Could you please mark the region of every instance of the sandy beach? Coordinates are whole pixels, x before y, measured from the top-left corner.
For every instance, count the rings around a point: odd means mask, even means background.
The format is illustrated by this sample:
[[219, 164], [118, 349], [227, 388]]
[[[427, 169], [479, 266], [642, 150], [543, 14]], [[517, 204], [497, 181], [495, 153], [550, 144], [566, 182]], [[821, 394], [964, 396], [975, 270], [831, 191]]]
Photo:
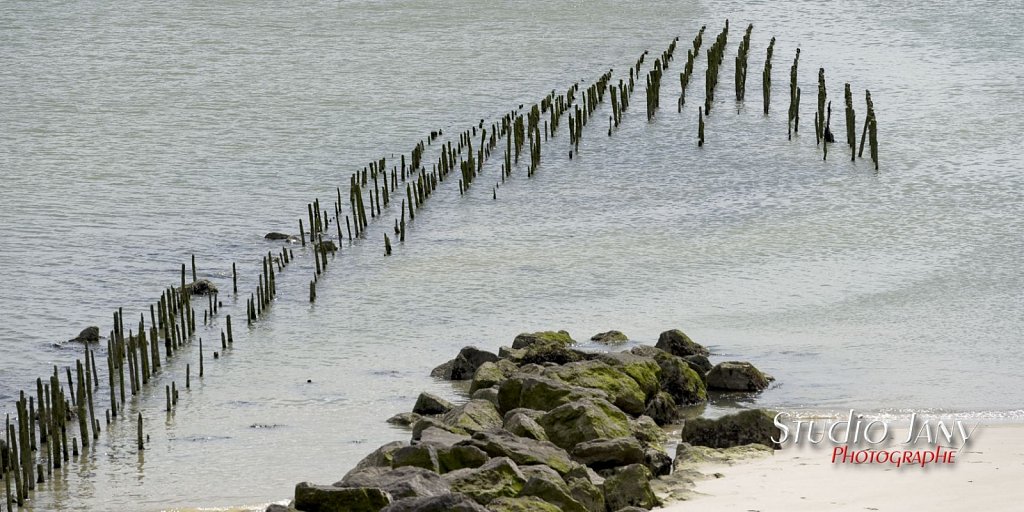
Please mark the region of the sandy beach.
[[[1019, 485], [1024, 478], [1024, 424], [995, 424], [981, 426], [954, 464], [923, 467], [913, 465], [896, 468], [886, 464], [868, 465], [831, 464], [832, 447], [786, 446], [772, 456], [728, 464], [709, 464], [700, 466], [700, 471], [709, 477], [696, 483], [693, 500], [668, 503], [664, 511], [751, 511], [764, 512], [827, 511], [971, 510], [1000, 511], [1021, 510]], [[895, 432], [894, 436], [906, 435], [904, 430]]]

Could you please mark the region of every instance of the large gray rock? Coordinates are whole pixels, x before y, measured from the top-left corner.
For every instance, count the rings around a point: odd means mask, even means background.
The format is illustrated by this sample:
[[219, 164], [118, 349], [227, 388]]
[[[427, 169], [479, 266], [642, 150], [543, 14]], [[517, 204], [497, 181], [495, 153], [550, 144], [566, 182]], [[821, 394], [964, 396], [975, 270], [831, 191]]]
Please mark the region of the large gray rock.
[[527, 414], [519, 412], [504, 416], [503, 429], [521, 437], [544, 441], [548, 440], [546, 432], [534, 418]]
[[614, 330], [598, 333], [591, 337], [591, 341], [604, 344], [619, 344], [627, 342], [629, 338], [625, 334], [620, 331]]
[[520, 437], [503, 430], [492, 432], [479, 432], [473, 435], [472, 439], [461, 443], [479, 448], [492, 457], [506, 457], [515, 462], [518, 466], [535, 465], [545, 465], [562, 474], [569, 472], [573, 466], [568, 453], [563, 449], [550, 442]]
[[447, 431], [454, 434], [464, 436], [468, 436], [468, 432], [462, 429], [453, 426], [445, 422], [441, 418], [429, 417], [422, 417], [412, 425], [412, 440], [419, 441], [422, 437], [423, 432], [430, 428], [434, 428]]
[[458, 493], [428, 497], [403, 499], [395, 502], [381, 510], [381, 512], [488, 512], [488, 510], [466, 495]]
[[681, 434], [681, 441], [696, 445], [718, 448], [726, 448], [753, 443], [761, 444], [776, 449], [781, 447], [771, 439], [781, 439], [781, 432], [774, 424], [774, 412], [760, 409], [753, 409], [725, 416], [714, 420], [703, 418], [697, 418], [685, 421]]
[[413, 412], [422, 415], [433, 415], [444, 414], [454, 407], [452, 403], [442, 398], [430, 393], [422, 392], [418, 397], [416, 402], [413, 408]]
[[502, 424], [502, 417], [493, 403], [486, 400], [475, 399], [455, 407], [446, 413], [442, 418], [445, 423], [459, 429], [472, 433], [500, 428]]
[[567, 331], [562, 330], [558, 331], [546, 331], [530, 333], [522, 333], [516, 336], [512, 345], [512, 349], [521, 349], [529, 347], [539, 343], [555, 343], [567, 346], [575, 344], [575, 340], [573, 340]]
[[372, 467], [380, 467], [391, 468], [393, 459], [394, 452], [404, 447], [409, 446], [409, 442], [395, 441], [383, 445], [379, 447], [357, 463], [351, 472], [355, 472], [362, 469]]
[[308, 482], [303, 482], [296, 485], [295, 492], [295, 508], [304, 512], [376, 512], [391, 503], [391, 498], [388, 493], [378, 488], [343, 488], [332, 486], [313, 485]]
[[643, 413], [645, 408], [646, 394], [634, 378], [602, 361], [592, 360], [569, 363], [562, 366], [548, 368], [545, 372], [545, 376], [575, 386], [591, 389], [598, 389], [605, 392], [611, 402], [625, 412], [635, 416]]
[[471, 398], [475, 400], [485, 400], [492, 403], [497, 407], [499, 403], [498, 396], [498, 391], [497, 387], [490, 387], [476, 390], [471, 394]]
[[498, 385], [504, 380], [518, 372], [518, 366], [512, 362], [504, 359], [493, 362], [485, 362], [478, 367], [473, 376], [470, 388], [470, 394], [478, 390], [493, 387]]
[[493, 458], [482, 466], [474, 469], [461, 469], [447, 473], [442, 477], [449, 485], [453, 492], [459, 492], [471, 497], [480, 504], [486, 505], [495, 499], [502, 497], [513, 497], [519, 494], [526, 482], [526, 478], [513, 461], [505, 457]]
[[498, 356], [490, 352], [484, 351], [471, 346], [467, 346], [462, 349], [454, 359], [437, 367], [431, 372], [431, 376], [449, 380], [467, 380], [472, 379], [478, 368], [486, 362], [495, 362], [499, 360]]
[[748, 362], [729, 361], [716, 364], [707, 375], [707, 388], [724, 391], [760, 391], [768, 387], [770, 381], [768, 377]]
[[692, 355], [702, 355], [706, 356], [710, 355], [708, 350], [701, 345], [693, 341], [684, 333], [677, 329], [673, 329], [660, 334], [656, 347], [678, 357], [684, 357]]
[[477, 468], [483, 465], [490, 459], [489, 455], [479, 448], [475, 446], [463, 445], [453, 445], [437, 447], [438, 460], [441, 474], [446, 473], [460, 469], [473, 468]]
[[459, 434], [446, 430], [435, 427], [428, 427], [419, 433], [419, 439], [415, 440], [420, 444], [430, 444], [436, 447], [445, 446], [451, 446], [469, 438], [469, 434]]
[[528, 374], [518, 374], [500, 383], [498, 394], [499, 410], [505, 412], [518, 408], [522, 408], [547, 411], [567, 403], [583, 399], [598, 398], [606, 398], [607, 394], [599, 390], [573, 386], [559, 380]]
[[634, 506], [646, 509], [652, 509], [660, 504], [649, 484], [652, 475], [643, 464], [635, 464], [623, 468], [605, 480], [604, 489], [606, 504], [609, 510], [616, 511], [625, 507]]
[[595, 469], [606, 469], [644, 462], [644, 450], [639, 441], [633, 437], [620, 437], [612, 439], [597, 439], [579, 443], [572, 450], [573, 459]]
[[674, 423], [680, 419], [680, 411], [672, 395], [665, 392], [660, 392], [647, 403], [644, 414], [652, 418], [657, 424], [662, 425]]
[[557, 475], [553, 475], [542, 473], [536, 473], [528, 479], [520, 493], [519, 497], [532, 496], [539, 498], [545, 502], [555, 505], [563, 512], [587, 512], [586, 508], [573, 497], [567, 484]]
[[410, 427], [422, 418], [420, 414], [409, 412], [402, 413], [399, 413], [387, 419], [386, 422], [393, 425], [405, 427]]
[[69, 342], [90, 343], [98, 343], [99, 339], [99, 326], [89, 326], [82, 330], [76, 337], [69, 340]]
[[408, 466], [423, 468], [438, 473], [440, 472], [439, 462], [436, 447], [430, 444], [418, 444], [400, 448], [392, 454], [392, 467], [397, 469], [401, 467]]
[[605, 512], [606, 508], [603, 492], [588, 478], [574, 477], [570, 475], [565, 478], [571, 496], [589, 512]]
[[383, 489], [391, 495], [393, 499], [432, 496], [449, 493], [450, 489], [438, 474], [429, 470], [417, 467], [406, 466], [393, 469], [381, 468], [368, 468], [355, 473], [349, 473], [340, 481], [333, 485], [337, 487], [375, 487]]
[[572, 402], [552, 409], [539, 419], [538, 423], [542, 426], [552, 442], [563, 449], [570, 450], [579, 443], [596, 439], [624, 437], [631, 434], [627, 416], [612, 404], [602, 399], [592, 399]]

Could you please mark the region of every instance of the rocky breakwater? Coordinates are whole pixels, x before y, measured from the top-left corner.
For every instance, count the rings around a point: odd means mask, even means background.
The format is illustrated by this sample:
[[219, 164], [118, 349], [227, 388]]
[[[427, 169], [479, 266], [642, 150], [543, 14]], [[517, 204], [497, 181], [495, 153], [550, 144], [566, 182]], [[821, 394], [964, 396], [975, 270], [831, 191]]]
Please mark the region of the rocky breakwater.
[[[464, 347], [455, 358], [437, 367], [431, 374], [440, 379], [470, 380], [469, 400], [457, 405], [425, 392], [419, 396], [411, 412], [400, 414], [388, 421], [411, 428], [411, 440], [387, 443], [367, 456], [339, 481], [330, 485], [298, 484], [290, 506], [272, 505], [267, 511], [341, 512], [347, 511], [425, 512], [430, 511], [546, 511], [607, 512], [656, 508], [661, 504], [651, 483], [673, 472], [673, 461], [664, 448], [668, 439], [663, 425], [678, 424], [684, 408], [708, 401], [708, 389], [746, 392], [763, 390], [772, 379], [748, 363], [730, 362], [711, 365], [708, 350], [678, 330], [664, 331], [655, 346], [637, 345], [626, 351], [597, 353], [581, 351], [566, 331], [521, 334], [495, 354], [475, 347]], [[683, 448], [706, 443], [712, 450], [736, 443], [758, 442], [758, 433], [748, 428], [745, 417], [735, 423], [698, 419], [687, 421], [683, 429]], [[762, 411], [747, 411], [754, 414], [767, 418]]]

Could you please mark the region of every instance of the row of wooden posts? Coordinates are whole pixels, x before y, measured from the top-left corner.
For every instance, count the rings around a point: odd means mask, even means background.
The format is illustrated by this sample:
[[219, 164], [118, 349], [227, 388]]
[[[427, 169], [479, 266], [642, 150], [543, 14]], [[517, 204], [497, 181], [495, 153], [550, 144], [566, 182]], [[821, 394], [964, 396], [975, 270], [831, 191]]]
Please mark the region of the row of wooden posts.
[[[371, 219], [382, 218], [402, 182], [406, 187], [393, 233], [404, 243], [408, 222], [414, 222], [417, 212], [454, 169], [460, 169], [459, 190], [464, 195], [482, 171], [484, 163], [502, 136], [507, 140], [500, 178], [491, 191], [496, 200], [498, 187], [508, 177], [527, 143], [531, 144], [527, 176], [533, 176], [541, 162], [541, 117], [548, 112], [543, 129], [545, 141], [555, 136], [563, 118], [567, 115], [571, 156], [578, 151], [584, 127], [610, 90], [609, 136], [621, 122], [647, 52], [630, 67], [629, 84], [622, 79], [611, 86], [612, 70], [602, 74], [592, 85], [581, 91], [577, 82], [560, 95], [552, 91], [524, 115], [517, 110], [510, 111], [488, 129], [481, 123], [460, 133], [458, 143], [441, 143], [437, 161], [428, 172], [423, 164], [426, 150], [443, 132], [433, 131], [413, 148], [407, 166], [405, 154], [389, 174], [385, 157], [350, 175], [349, 202], [351, 216], [342, 214], [342, 189], [338, 186], [333, 218], [338, 244], [330, 240], [329, 229], [332, 219], [317, 199], [307, 204], [308, 235], [314, 257], [314, 276], [310, 284], [310, 302], [316, 301], [316, 282], [328, 266], [328, 253], [337, 253], [346, 234], [349, 242], [365, 236]], [[36, 397], [19, 394], [16, 422], [7, 419], [4, 439], [0, 440], [0, 475], [4, 476], [8, 509], [14, 501], [22, 505], [36, 485], [69, 460], [68, 425], [77, 419], [79, 437], [71, 435], [71, 453], [77, 455], [80, 438], [83, 449], [99, 436], [102, 422], [96, 417], [93, 393], [100, 387], [94, 351], [86, 345], [84, 358], [76, 361], [76, 380], [67, 366], [67, 392], [62, 386], [57, 366], [47, 380], [37, 379]], [[182, 265], [180, 286], [167, 288], [156, 303], [150, 306], [150, 323], [142, 314], [136, 330], [125, 328], [123, 311], [114, 312], [114, 328], [107, 340], [107, 371], [110, 405], [106, 412], [107, 424], [123, 416], [128, 393], [136, 395], [153, 382], [161, 367], [194, 338], [197, 318], [191, 301], [199, 281], [192, 256], [192, 283], [186, 282], [186, 265]], [[295, 258], [293, 251], [286, 246], [275, 255], [272, 251], [263, 256], [258, 285], [247, 300], [247, 322], [250, 326], [266, 314], [277, 294], [276, 278]], [[705, 116], [709, 111], [728, 36], [728, 20], [708, 52], [705, 105], [698, 109], [700, 146], [704, 144]], [[661, 78], [673, 56], [678, 37], [655, 61], [647, 77], [648, 119], [652, 119], [659, 103]], [[867, 93], [867, 112], [858, 155], [862, 156], [866, 139], [876, 170], [878, 165], [876, 123], [871, 96]], [[796, 84], [800, 52], [797, 48], [791, 71], [789, 122], [790, 134], [798, 131], [800, 89]], [[736, 87], [737, 99], [743, 101], [751, 26], [747, 28], [737, 56]], [[704, 26], [695, 37], [680, 78], [680, 111], [685, 101], [685, 93], [703, 38]], [[856, 150], [856, 123], [850, 84], [845, 87], [847, 141], [854, 159]], [[816, 133], [821, 142], [829, 119], [823, 111], [826, 95], [823, 68], [819, 73], [819, 91]], [[775, 41], [773, 37], [768, 47], [763, 77], [764, 112], [770, 110], [771, 62]], [[209, 290], [203, 325], [211, 322], [220, 309], [217, 291]], [[176, 380], [165, 385], [166, 411], [171, 413], [179, 398]], [[221, 351], [234, 344], [230, 314], [221, 333]], [[145, 449], [142, 412], [137, 413], [137, 441], [139, 450]], [[204, 375], [204, 348], [199, 338], [199, 377]], [[299, 242], [305, 247], [307, 231], [300, 217]], [[237, 265], [232, 264], [233, 292], [238, 295]], [[384, 233], [385, 256], [392, 253], [391, 237]], [[191, 364], [185, 366], [185, 387], [191, 387]], [[475, 151], [473, 142], [479, 132], [479, 144]], [[162, 360], [159, 340], [163, 340], [164, 355]], [[344, 215], [346, 231], [340, 228]]]

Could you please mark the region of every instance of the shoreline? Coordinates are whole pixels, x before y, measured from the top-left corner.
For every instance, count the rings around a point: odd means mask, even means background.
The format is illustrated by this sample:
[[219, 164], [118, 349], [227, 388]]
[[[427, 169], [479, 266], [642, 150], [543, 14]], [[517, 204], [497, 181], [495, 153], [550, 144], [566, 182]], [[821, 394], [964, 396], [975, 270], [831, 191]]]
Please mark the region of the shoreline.
[[[983, 423], [954, 464], [923, 467], [914, 465], [895, 468], [888, 465], [831, 464], [831, 444], [814, 447], [787, 445], [767, 456], [723, 463], [706, 463], [693, 467], [701, 476], [685, 489], [688, 495], [684, 500], [667, 502], [662, 510], [673, 512], [690, 510], [715, 511], [754, 510], [762, 512], [778, 511], [865, 510], [904, 510], [910, 506], [922, 509], [949, 508], [951, 500], [968, 500], [972, 509], [995, 510], [1018, 510], [1019, 504], [1004, 490], [1024, 479], [1024, 423]], [[894, 430], [895, 438], [900, 439], [908, 433], [905, 426]]]

